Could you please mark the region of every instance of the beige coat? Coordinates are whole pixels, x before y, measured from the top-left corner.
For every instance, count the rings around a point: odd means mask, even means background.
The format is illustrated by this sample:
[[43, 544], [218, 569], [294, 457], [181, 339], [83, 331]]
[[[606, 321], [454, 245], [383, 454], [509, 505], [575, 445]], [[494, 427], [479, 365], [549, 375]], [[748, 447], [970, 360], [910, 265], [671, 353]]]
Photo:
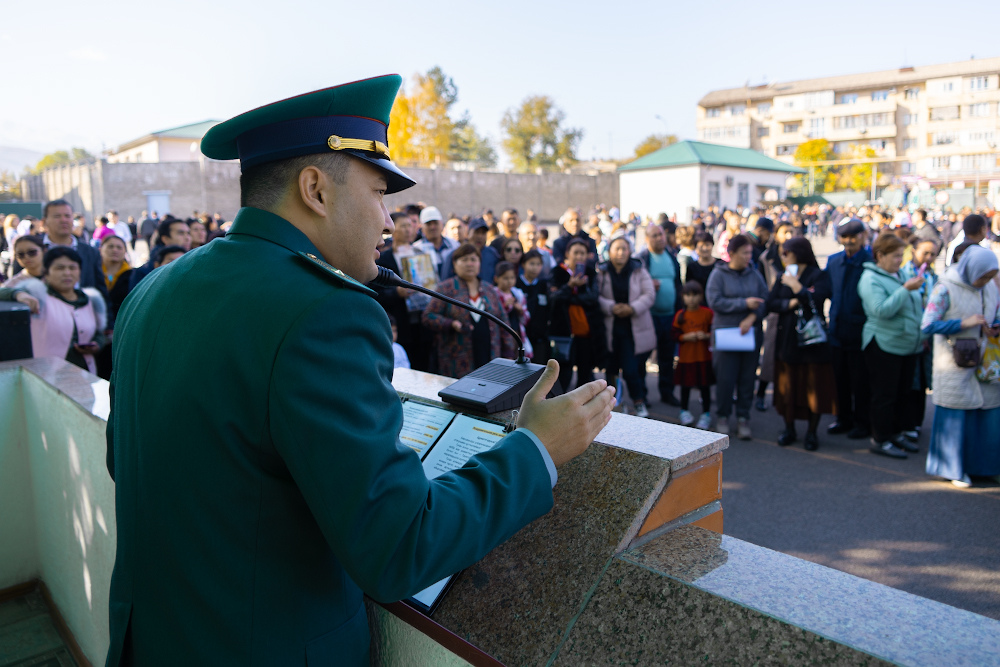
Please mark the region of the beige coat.
[[[1000, 383], [980, 383], [975, 376], [976, 368], [960, 368], [954, 363], [953, 348], [949, 341], [961, 338], [980, 338], [981, 353], [985, 348], [986, 338], [979, 336], [979, 327], [962, 330], [950, 336], [935, 335], [933, 358], [933, 403], [938, 406], [954, 409], [989, 409], [1000, 407]], [[941, 279], [948, 289], [950, 308], [941, 316], [943, 321], [966, 318], [971, 315], [983, 314], [989, 324], [995, 321], [1000, 302], [1000, 296], [994, 282], [989, 282], [982, 291], [971, 288], [960, 279], [955, 268], [951, 268]]]
[[[656, 334], [650, 310], [655, 301], [656, 293], [651, 276], [638, 260], [632, 259], [635, 264], [629, 279], [629, 304], [634, 311], [631, 317], [631, 325], [636, 355], [647, 353], [656, 348]], [[609, 271], [613, 270], [607, 262], [598, 272], [599, 300], [601, 310], [605, 317], [605, 322], [608, 350], [612, 350], [612, 335], [614, 319], [612, 309], [615, 304]]]

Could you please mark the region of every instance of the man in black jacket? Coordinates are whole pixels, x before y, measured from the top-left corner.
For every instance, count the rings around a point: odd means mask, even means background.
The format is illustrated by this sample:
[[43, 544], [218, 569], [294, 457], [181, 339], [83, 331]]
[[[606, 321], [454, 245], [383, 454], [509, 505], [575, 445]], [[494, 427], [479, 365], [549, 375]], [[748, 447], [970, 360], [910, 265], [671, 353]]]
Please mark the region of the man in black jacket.
[[107, 302], [108, 294], [103, 274], [101, 257], [98, 250], [79, 240], [73, 233], [73, 207], [68, 201], [60, 199], [48, 202], [45, 206], [43, 214], [46, 232], [42, 239], [46, 251], [55, 246], [64, 246], [73, 248], [80, 256], [82, 260], [80, 279], [80, 287], [91, 287], [97, 289]]
[[857, 288], [863, 271], [863, 263], [873, 261], [871, 254], [864, 246], [865, 224], [857, 218], [845, 219], [838, 226], [837, 235], [845, 250], [829, 256], [826, 268], [831, 280], [832, 288], [828, 336], [833, 359], [837, 392], [837, 421], [828, 428], [830, 434], [846, 433], [851, 439], [863, 439], [868, 437], [870, 429], [869, 405], [870, 401], [870, 383], [867, 364], [861, 347], [863, 327], [867, 319]]
[[588, 247], [588, 264], [596, 266], [597, 256], [596, 242], [581, 228], [579, 215], [576, 211], [570, 210], [565, 215], [563, 222], [563, 229], [567, 232], [567, 236], [562, 236], [554, 241], [552, 245], [553, 260], [558, 264], [563, 262], [569, 242], [574, 239], [581, 239]]
[[541, 253], [536, 249], [530, 249], [523, 256], [520, 263], [521, 269], [518, 273], [517, 286], [524, 293], [530, 317], [526, 327], [526, 333], [533, 349], [532, 363], [545, 365], [549, 357], [549, 315], [550, 311], [549, 296], [549, 281], [542, 277], [544, 265]]
[[180, 246], [187, 252], [191, 247], [191, 239], [190, 228], [187, 222], [167, 216], [158, 228], [158, 239], [154, 247], [150, 247], [149, 258], [146, 264], [132, 271], [129, 286], [130, 293], [154, 268], [154, 254], [158, 248], [166, 246]]
[[[397, 341], [405, 350], [414, 370], [428, 371], [431, 341], [424, 338], [424, 331], [420, 318], [421, 310], [416, 310], [411, 313], [408, 300], [413, 296], [414, 291], [403, 287], [371, 287], [378, 293], [377, 300], [386, 312], [395, 319], [397, 328]], [[394, 212], [389, 215], [394, 223], [393, 240], [392, 246], [382, 250], [376, 264], [392, 271], [398, 275], [404, 276], [398, 256], [402, 259], [401, 253], [414, 253], [410, 242], [412, 235], [412, 224], [410, 216], [403, 212]]]

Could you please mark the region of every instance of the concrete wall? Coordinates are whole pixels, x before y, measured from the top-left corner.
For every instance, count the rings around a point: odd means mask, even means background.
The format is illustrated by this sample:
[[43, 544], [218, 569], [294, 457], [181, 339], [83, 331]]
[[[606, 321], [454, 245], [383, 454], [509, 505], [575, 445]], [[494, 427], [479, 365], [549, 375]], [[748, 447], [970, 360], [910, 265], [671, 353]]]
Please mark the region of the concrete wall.
[[503, 208], [514, 207], [524, 216], [527, 209], [533, 210], [541, 221], [557, 221], [567, 208], [576, 207], [585, 211], [596, 204], [616, 205], [619, 200], [617, 173], [602, 173], [595, 175], [552, 173], [534, 174], [406, 168], [403, 170], [418, 182], [416, 186], [385, 198], [390, 210], [409, 203], [420, 202], [438, 207], [444, 215], [480, 215], [485, 208], [492, 208], [498, 217]]
[[[203, 159], [195, 162], [185, 161], [150, 163], [111, 163], [104, 161], [66, 165], [49, 169], [39, 176], [28, 176], [22, 182], [26, 199], [43, 201], [58, 198], [68, 199], [77, 211], [85, 212], [92, 227], [94, 218], [113, 208], [124, 218], [130, 215], [138, 220], [142, 210], [147, 209], [146, 191], [170, 191], [170, 214], [187, 218], [194, 210], [220, 213], [230, 221], [239, 209], [239, 163]], [[443, 214], [478, 215], [487, 207], [498, 215], [503, 208], [514, 207], [523, 215], [531, 208], [541, 221], [555, 222], [570, 206], [586, 210], [597, 204], [616, 205], [619, 200], [617, 173], [590, 175], [554, 173], [532, 174], [424, 169], [405, 169], [418, 182], [415, 187], [385, 198], [390, 209], [418, 201], [437, 206]], [[189, 151], [190, 140], [180, 147]]]
[[[0, 588], [40, 577], [47, 585], [65, 621], [92, 664], [103, 664], [109, 642], [108, 599], [116, 546], [114, 485], [105, 467], [106, 421], [93, 415], [33, 373], [18, 370], [0, 373], [0, 406], [5, 406], [0, 414], [0, 508]], [[107, 382], [89, 375], [96, 384]]]

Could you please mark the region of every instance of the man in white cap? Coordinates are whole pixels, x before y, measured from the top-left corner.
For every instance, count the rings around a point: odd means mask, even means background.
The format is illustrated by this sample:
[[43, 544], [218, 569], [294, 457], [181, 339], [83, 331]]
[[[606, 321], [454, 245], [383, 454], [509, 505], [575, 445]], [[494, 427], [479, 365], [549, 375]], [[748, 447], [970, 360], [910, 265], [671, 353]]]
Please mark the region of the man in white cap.
[[421, 232], [422, 238], [413, 243], [413, 247], [416, 252], [429, 254], [433, 259], [436, 271], [440, 274], [442, 258], [446, 251], [452, 250], [458, 247], [457, 241], [443, 236], [443, 218], [438, 208], [429, 205], [420, 211]]

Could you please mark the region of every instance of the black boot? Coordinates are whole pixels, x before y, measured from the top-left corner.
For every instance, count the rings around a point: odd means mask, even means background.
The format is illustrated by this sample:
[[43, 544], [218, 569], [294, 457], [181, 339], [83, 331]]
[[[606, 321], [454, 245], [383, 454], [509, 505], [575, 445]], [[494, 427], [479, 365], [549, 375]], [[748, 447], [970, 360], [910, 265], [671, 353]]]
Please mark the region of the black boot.
[[811, 431], [806, 434], [804, 442], [804, 449], [811, 451], [817, 451], [819, 444], [817, 435], [815, 431]]
[[797, 438], [797, 435], [793, 424], [792, 426], [786, 426], [786, 428], [780, 435], [778, 439], [778, 445], [784, 447], [788, 446], [795, 442]]

